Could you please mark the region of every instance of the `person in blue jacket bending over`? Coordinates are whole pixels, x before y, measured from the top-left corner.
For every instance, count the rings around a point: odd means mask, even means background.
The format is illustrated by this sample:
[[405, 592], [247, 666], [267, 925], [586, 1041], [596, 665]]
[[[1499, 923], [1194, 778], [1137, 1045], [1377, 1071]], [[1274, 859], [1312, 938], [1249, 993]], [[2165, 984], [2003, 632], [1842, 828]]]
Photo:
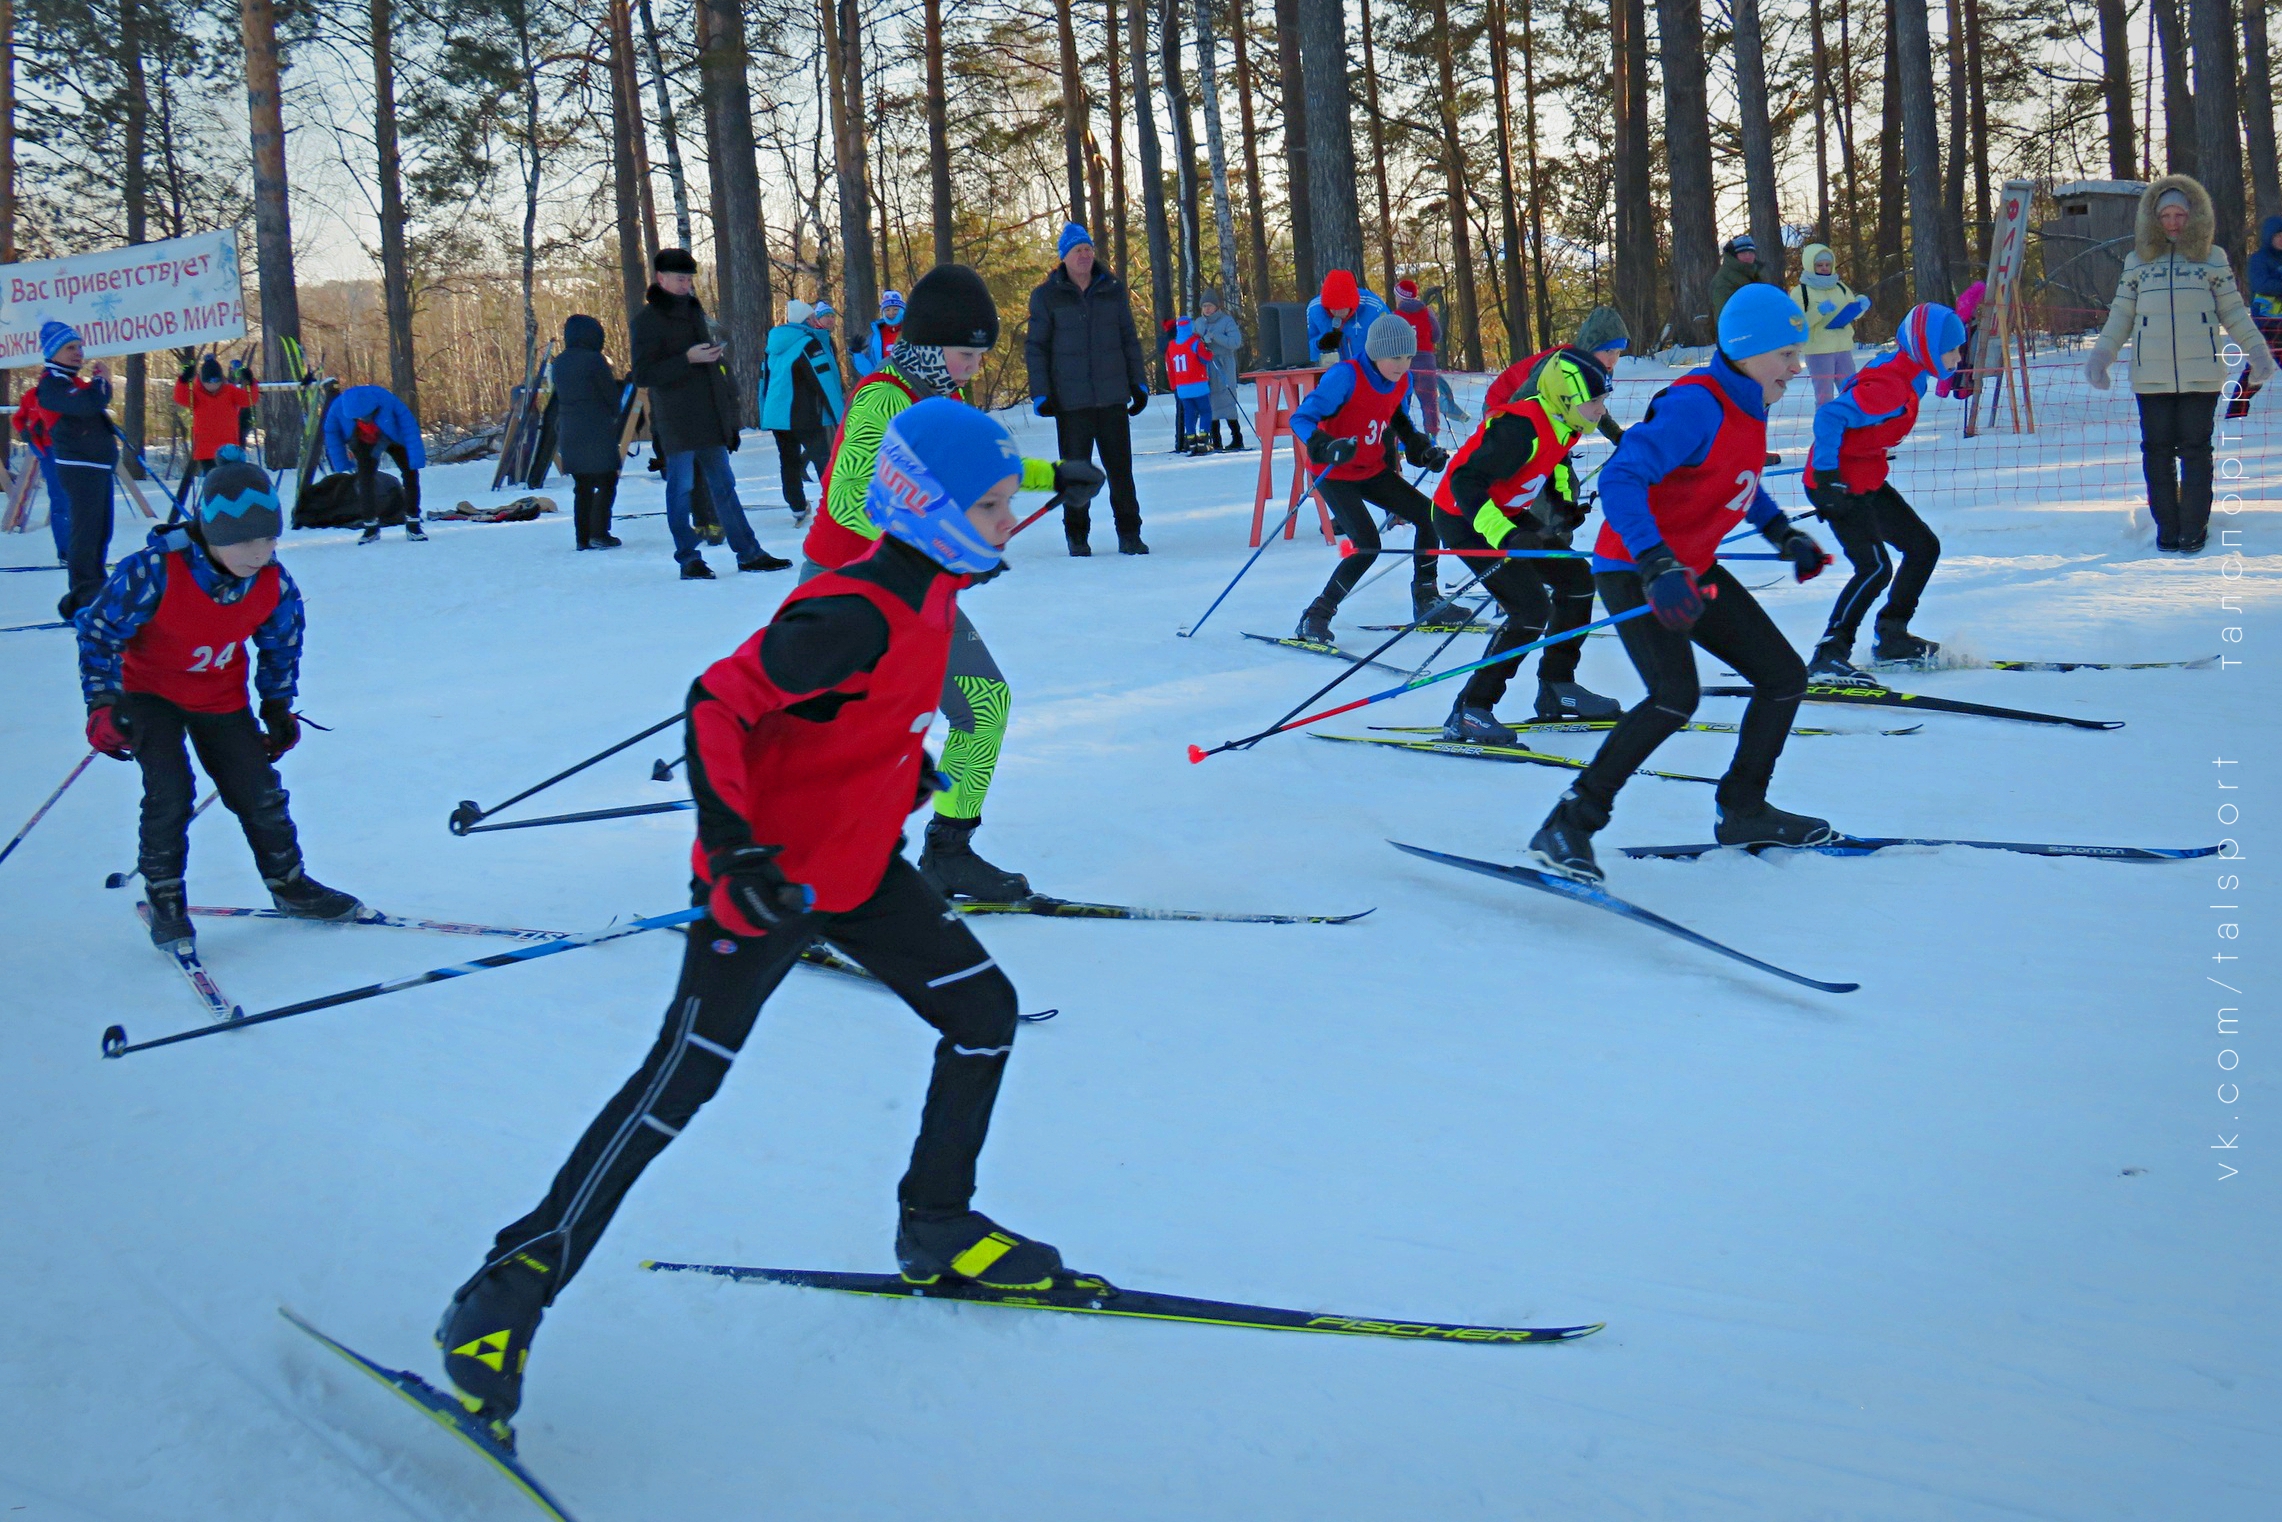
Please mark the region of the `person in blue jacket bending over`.
[[1317, 367], [1331, 366], [1343, 360], [1364, 361], [1366, 337], [1377, 318], [1389, 314], [1384, 300], [1360, 285], [1352, 272], [1336, 268], [1325, 275], [1318, 298], [1311, 301], [1306, 312], [1309, 344]]
[[427, 539], [421, 522], [419, 472], [427, 466], [420, 426], [408, 407], [385, 387], [364, 383], [341, 392], [326, 409], [322, 432], [329, 465], [335, 471], [353, 471], [363, 533], [357, 543], [365, 546], [379, 541], [383, 516], [379, 500], [377, 465], [383, 451], [395, 462], [402, 481], [406, 538], [417, 542]]

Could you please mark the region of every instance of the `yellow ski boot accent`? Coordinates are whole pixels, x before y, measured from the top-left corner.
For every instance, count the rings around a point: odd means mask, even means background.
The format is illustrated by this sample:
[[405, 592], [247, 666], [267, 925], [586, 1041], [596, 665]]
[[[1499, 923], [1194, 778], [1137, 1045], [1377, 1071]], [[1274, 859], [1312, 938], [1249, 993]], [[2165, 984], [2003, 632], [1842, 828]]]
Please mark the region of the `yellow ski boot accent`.
[[483, 1335], [449, 1351], [455, 1356], [469, 1357], [497, 1372], [504, 1372], [505, 1352], [511, 1334], [507, 1329]]

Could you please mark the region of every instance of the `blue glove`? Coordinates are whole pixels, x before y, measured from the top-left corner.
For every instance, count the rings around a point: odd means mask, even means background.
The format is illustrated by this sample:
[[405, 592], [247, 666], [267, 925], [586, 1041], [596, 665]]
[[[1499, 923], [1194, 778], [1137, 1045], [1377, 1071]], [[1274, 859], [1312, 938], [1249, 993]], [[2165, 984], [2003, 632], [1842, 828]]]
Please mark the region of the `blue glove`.
[[1659, 543], [1637, 557], [1636, 568], [1644, 585], [1655, 618], [1666, 630], [1688, 633], [1704, 612], [1704, 598], [1690, 569], [1679, 562], [1666, 545]]

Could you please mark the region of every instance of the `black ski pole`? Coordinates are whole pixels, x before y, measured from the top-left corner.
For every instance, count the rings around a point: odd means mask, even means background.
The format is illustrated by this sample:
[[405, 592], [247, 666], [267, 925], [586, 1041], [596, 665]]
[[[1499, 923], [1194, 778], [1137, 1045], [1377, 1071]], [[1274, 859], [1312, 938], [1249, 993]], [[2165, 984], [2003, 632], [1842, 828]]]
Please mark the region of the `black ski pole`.
[[8, 843], [0, 849], [0, 863], [5, 860], [92, 762], [97, 753], [91, 749], [77, 764]]
[[481, 821], [681, 721], [684, 715], [677, 713], [548, 778], [499, 804], [487, 809], [470, 800], [462, 800], [449, 816], [447, 827], [455, 835], [466, 835]]
[[708, 912], [702, 907], [695, 907], [563, 939], [522, 946], [487, 957], [361, 987], [139, 1043], [130, 1043], [122, 1025], [109, 1026], [102, 1038], [103, 1057], [112, 1058], [368, 999], [418, 986], [584, 947], [658, 928], [692, 922]]
[[458, 833], [465, 834], [508, 830], [645, 815], [692, 809], [696, 805], [688, 799], [570, 813], [497, 823], [473, 825]]

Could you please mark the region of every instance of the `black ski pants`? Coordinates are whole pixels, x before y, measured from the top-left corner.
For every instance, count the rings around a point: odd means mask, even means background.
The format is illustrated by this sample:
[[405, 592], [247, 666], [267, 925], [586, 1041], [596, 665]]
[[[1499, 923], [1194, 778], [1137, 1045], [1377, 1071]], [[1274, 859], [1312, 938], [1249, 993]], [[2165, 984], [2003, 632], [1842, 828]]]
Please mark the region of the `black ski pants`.
[[283, 878], [302, 858], [288, 808], [288, 795], [267, 755], [262, 731], [249, 707], [222, 714], [193, 713], [155, 695], [128, 692], [119, 700], [143, 779], [138, 865], [147, 882], [163, 882], [184, 877], [188, 850], [188, 826], [194, 807], [195, 782], [184, 743], [186, 737], [224, 804], [237, 817], [263, 878]]
[[822, 426], [798, 429], [773, 430], [780, 461], [780, 480], [787, 505], [796, 513], [805, 513], [807, 509], [805, 481], [808, 468], [813, 467], [820, 483], [823, 479], [829, 461], [830, 435]]
[[487, 1268], [518, 1252], [527, 1252], [557, 1266], [549, 1303], [577, 1272], [637, 1177], [718, 1091], [765, 1002], [811, 943], [826, 940], [873, 973], [940, 1033], [916, 1143], [898, 1192], [902, 1205], [933, 1211], [965, 1211], [975, 1189], [976, 1167], [1018, 1021], [1014, 987], [942, 898], [899, 852], [872, 898], [851, 911], [797, 916], [759, 939], [736, 938], [708, 915], [690, 924], [680, 979], [656, 1041], [641, 1065], [587, 1128], [536, 1209], [499, 1232]]
[[[1116, 404], [1101, 407], [1064, 409], [1055, 415], [1060, 458], [1086, 461], [1098, 452], [1101, 467], [1106, 476], [1115, 530], [1120, 536], [1137, 535], [1143, 523], [1132, 472], [1131, 421], [1124, 405]], [[1090, 503], [1083, 507], [1065, 507], [1063, 516], [1066, 537], [1083, 541], [1090, 532]]]
[[[1876, 623], [1901, 630], [1908, 625], [1941, 554], [1939, 539], [1889, 481], [1870, 493], [1849, 496], [1835, 513], [1822, 512], [1852, 567], [1852, 575], [1839, 593], [1822, 637], [1851, 649], [1862, 621], [1881, 592], [1891, 588]], [[1902, 553], [1898, 572], [1887, 552], [1889, 545]]]
[[[1469, 573], [1492, 567], [1480, 584], [1491, 593], [1506, 617], [1491, 635], [1483, 656], [1492, 656], [1533, 642], [1547, 635], [1577, 628], [1590, 621], [1595, 592], [1589, 564], [1583, 560], [1505, 560], [1465, 557], [1460, 562]], [[1478, 670], [1467, 681], [1457, 701], [1460, 706], [1494, 709], [1519, 669], [1520, 657]], [[1548, 647], [1539, 654], [1539, 679], [1549, 682], [1575, 681], [1581, 641], [1572, 639]], [[1471, 520], [1451, 513], [1437, 513], [1443, 548], [1487, 551], [1490, 546]], [[1507, 549], [1568, 549], [1570, 538], [1521, 525], [1499, 547]]]
[[1437, 516], [1449, 519], [1450, 515], [1439, 514], [1432, 501], [1402, 477], [1394, 466], [1388, 465], [1375, 475], [1361, 480], [1318, 478], [1317, 487], [1330, 509], [1337, 530], [1354, 545], [1356, 552], [1340, 561], [1317, 601], [1335, 609], [1368, 571], [1382, 547], [1373, 506], [1394, 514], [1415, 527], [1413, 584], [1433, 587], [1437, 581], [1436, 557], [1431, 553], [1438, 545]]
[[574, 530], [577, 544], [582, 547], [608, 534], [618, 481], [617, 472], [573, 474]]
[[2143, 468], [2159, 549], [2199, 549], [2207, 539], [2213, 493], [2213, 432], [2218, 396], [2216, 392], [2141, 393], [2136, 397], [2141, 420]]
[[[362, 527], [382, 526], [384, 518], [378, 481], [378, 460], [383, 451], [394, 461], [400, 476], [403, 490], [403, 522], [417, 522], [421, 519], [419, 472], [410, 466], [408, 454], [403, 446], [388, 440], [369, 442], [352, 438], [350, 448], [354, 464], [354, 480]], [[392, 524], [400, 520], [390, 517], [385, 522]]]
[[[1736, 670], [1753, 686], [1734, 757], [1718, 786], [1717, 801], [1722, 807], [1750, 809], [1762, 802], [1807, 685], [1806, 665], [1750, 593], [1723, 565], [1698, 580], [1706, 592], [1705, 612], [1688, 634], [1665, 629], [1650, 613], [1616, 624], [1626, 651], [1648, 687], [1647, 696], [1617, 723], [1578, 780], [1577, 790], [1606, 811], [1625, 782], [1667, 738], [1691, 720], [1701, 693], [1692, 647], [1698, 645]], [[1594, 577], [1602, 602], [1612, 616], [1644, 605], [1648, 599], [1637, 572], [1604, 572]]]

